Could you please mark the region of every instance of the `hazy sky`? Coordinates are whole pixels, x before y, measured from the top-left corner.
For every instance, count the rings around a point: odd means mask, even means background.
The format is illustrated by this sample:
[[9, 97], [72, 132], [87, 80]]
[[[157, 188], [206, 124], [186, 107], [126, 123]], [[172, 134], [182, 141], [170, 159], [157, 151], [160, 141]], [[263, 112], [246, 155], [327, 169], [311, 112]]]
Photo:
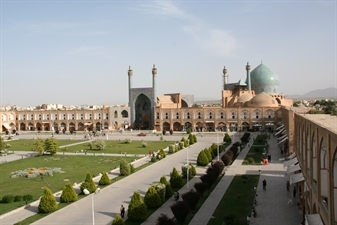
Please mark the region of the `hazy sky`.
[[127, 72], [129, 65], [133, 70], [133, 87], [152, 87], [152, 77], [151, 70], [154, 63], [157, 68], [157, 95], [172, 93], [194, 94], [195, 99], [201, 98], [220, 99], [223, 79], [222, 69], [226, 65], [230, 82], [235, 82], [246, 77], [245, 65], [249, 62], [253, 70], [262, 62], [277, 73], [281, 80], [280, 91], [285, 94], [303, 94], [311, 90], [336, 86], [336, 1], [255, 1], [227, 1], [223, 0], [211, 1], [135, 1], [83, 1], [79, 0], [29, 1], [1, 0], [1, 106], [7, 105], [34, 106], [45, 103], [58, 103], [66, 105], [97, 104], [122, 104], [128, 102], [128, 79]]

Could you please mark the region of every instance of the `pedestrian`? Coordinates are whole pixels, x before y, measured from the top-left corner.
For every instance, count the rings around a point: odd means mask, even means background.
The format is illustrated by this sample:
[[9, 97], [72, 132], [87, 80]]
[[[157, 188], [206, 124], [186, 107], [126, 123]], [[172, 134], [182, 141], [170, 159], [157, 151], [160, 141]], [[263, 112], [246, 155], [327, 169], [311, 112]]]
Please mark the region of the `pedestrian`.
[[40, 173], [41, 179], [41, 181], [44, 181], [44, 177], [43, 173]]
[[125, 210], [124, 206], [122, 205], [121, 204], [120, 214], [121, 212], [121, 217], [124, 218]]
[[293, 197], [296, 198], [296, 193], [297, 191], [295, 186], [294, 185], [293, 193]]
[[266, 190], [267, 183], [265, 179], [262, 181], [263, 186], [263, 190]]
[[288, 181], [287, 180], [286, 185], [287, 191], [289, 191], [290, 187], [290, 182]]

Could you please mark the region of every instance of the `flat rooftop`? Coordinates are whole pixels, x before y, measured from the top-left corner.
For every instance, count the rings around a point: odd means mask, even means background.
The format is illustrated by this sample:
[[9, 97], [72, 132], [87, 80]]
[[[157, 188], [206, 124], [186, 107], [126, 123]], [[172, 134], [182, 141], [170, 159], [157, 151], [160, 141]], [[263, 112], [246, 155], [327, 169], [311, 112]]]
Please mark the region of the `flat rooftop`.
[[326, 128], [331, 131], [337, 134], [337, 116], [330, 115], [326, 114], [298, 114], [296, 115], [301, 116], [321, 126]]

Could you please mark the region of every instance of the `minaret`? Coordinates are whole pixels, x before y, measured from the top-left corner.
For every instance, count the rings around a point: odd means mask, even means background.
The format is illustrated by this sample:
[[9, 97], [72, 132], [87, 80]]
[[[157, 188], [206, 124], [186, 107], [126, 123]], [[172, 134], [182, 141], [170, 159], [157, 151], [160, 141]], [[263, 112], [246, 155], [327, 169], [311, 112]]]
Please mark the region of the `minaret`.
[[250, 72], [249, 73], [250, 69], [250, 66], [248, 61], [246, 66], [247, 76], [247, 85], [249, 92], [251, 89], [251, 85]]
[[227, 70], [224, 66], [223, 73], [224, 75], [223, 76], [224, 80], [223, 78], [223, 90], [227, 90], [226, 84], [227, 86], [228, 82], [228, 79]]
[[132, 78], [133, 72], [131, 68], [131, 66], [129, 66], [128, 75], [128, 82], [129, 96], [129, 107], [131, 103], [131, 94], [132, 82]]
[[153, 74], [152, 80], [153, 96], [153, 103], [155, 107], [156, 104], [156, 81], [157, 67], [156, 69], [155, 65], [154, 63], [152, 70], [152, 76]]

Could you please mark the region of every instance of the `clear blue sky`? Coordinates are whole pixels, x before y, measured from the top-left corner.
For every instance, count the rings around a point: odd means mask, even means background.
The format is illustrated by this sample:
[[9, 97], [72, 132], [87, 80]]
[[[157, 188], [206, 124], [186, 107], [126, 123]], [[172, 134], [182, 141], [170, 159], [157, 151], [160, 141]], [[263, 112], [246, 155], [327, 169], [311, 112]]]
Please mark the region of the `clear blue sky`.
[[303, 94], [311, 90], [336, 87], [336, 1], [202, 1], [75, 1], [29, 1], [1, 0], [1, 106], [7, 105], [34, 106], [45, 103], [58, 103], [66, 105], [97, 104], [122, 104], [128, 102], [128, 81], [127, 70], [130, 65], [134, 71], [133, 80], [133, 87], [149, 87], [153, 84], [151, 70], [154, 63], [157, 68], [157, 95], [172, 93], [194, 94], [196, 98], [221, 99], [222, 70], [225, 65], [228, 70], [229, 82], [235, 82], [246, 75], [245, 66], [248, 61], [253, 69], [262, 62], [277, 73], [281, 80], [280, 91], [285, 94]]

